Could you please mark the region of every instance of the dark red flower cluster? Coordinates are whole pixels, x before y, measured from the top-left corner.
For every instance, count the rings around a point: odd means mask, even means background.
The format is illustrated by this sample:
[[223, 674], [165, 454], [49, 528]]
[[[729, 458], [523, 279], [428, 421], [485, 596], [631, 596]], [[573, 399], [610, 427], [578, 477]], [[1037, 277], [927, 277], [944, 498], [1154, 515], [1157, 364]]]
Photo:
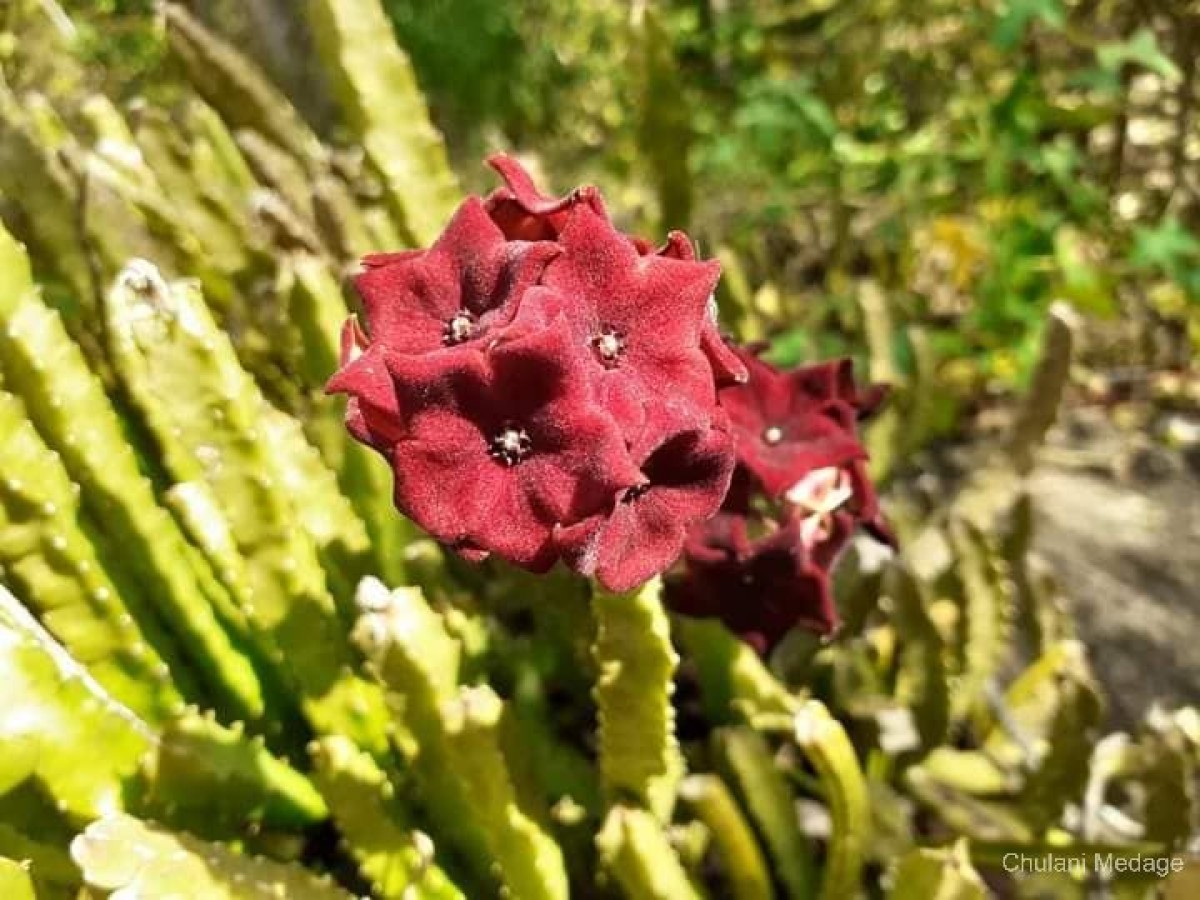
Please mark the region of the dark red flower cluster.
[[748, 350], [738, 352], [749, 373], [748, 383], [722, 388], [719, 403], [731, 421], [738, 463], [725, 504], [717, 516], [693, 526], [685, 546], [686, 571], [668, 587], [673, 608], [688, 615], [718, 617], [761, 652], [769, 650], [791, 627], [800, 625], [824, 634], [832, 631], [839, 622], [830, 589], [830, 570], [859, 524], [889, 545], [892, 541], [866, 470], [866, 454], [856, 434], [857, 422], [872, 413], [884, 399], [884, 389], [857, 390], [849, 360], [834, 361], [781, 372]]
[[734, 464], [732, 437], [716, 401], [718, 387], [746, 379], [744, 365], [718, 335], [710, 301], [719, 276], [717, 262], [696, 260], [687, 237], [675, 232], [660, 250], [613, 227], [597, 189], [585, 186], [560, 199], [542, 196], [517, 161], [502, 155], [489, 160], [507, 184], [485, 199], [467, 198], [433, 247], [367, 257], [356, 285], [363, 301], [368, 333], [353, 318], [344, 329], [342, 364], [327, 389], [349, 395], [347, 425], [355, 437], [382, 453], [394, 466], [396, 506], [440, 541], [472, 560], [494, 554], [529, 570], [544, 571], [560, 559], [614, 591], [630, 589], [670, 566], [679, 555], [689, 528], [715, 514], [726, 494]]

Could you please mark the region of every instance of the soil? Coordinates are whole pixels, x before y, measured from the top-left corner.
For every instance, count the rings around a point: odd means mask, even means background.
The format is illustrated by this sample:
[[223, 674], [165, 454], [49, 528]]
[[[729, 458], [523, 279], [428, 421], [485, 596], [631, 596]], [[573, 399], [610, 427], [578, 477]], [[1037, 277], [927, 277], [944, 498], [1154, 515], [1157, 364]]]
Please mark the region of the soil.
[[1092, 664], [1107, 693], [1112, 728], [1132, 728], [1155, 702], [1170, 708], [1200, 704], [1200, 474], [1194, 446], [1187, 452], [1168, 450], [1138, 432], [1122, 432], [1094, 411], [1073, 412], [1065, 428], [1055, 431], [1031, 482], [1038, 519], [1035, 547], [1054, 572], [1077, 619], [1079, 634], [1089, 648]]

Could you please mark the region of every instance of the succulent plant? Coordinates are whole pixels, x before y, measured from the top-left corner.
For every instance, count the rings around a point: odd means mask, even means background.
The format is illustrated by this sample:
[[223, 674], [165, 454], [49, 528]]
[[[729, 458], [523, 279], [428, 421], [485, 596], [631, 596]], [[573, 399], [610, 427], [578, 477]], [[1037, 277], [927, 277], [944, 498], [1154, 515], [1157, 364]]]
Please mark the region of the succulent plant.
[[[1136, 734], [1102, 736], [1102, 700], [1055, 592], [1031, 551], [1032, 502], [1023, 485], [1065, 381], [1071, 323], [1056, 316], [1013, 438], [932, 518], [892, 504], [899, 552], [850, 536], [857, 524], [886, 537], [877, 502], [856, 420], [877, 401], [839, 362], [781, 372], [725, 343], [708, 303], [718, 272], [677, 232], [658, 245], [617, 231], [594, 188], [546, 197], [511, 157], [492, 159], [504, 186], [464, 204], [403, 51], [389, 40], [380, 0], [310, 0], [305, 9], [357, 155], [325, 142], [256, 66], [174, 4], [163, 9], [170, 51], [187, 85], [173, 106], [120, 107], [80, 86], [51, 0], [17, 0], [4, 24], [18, 35], [13, 56], [0, 57], [0, 729], [0, 897], [463, 897], [800, 898], [985, 896], [982, 876], [1032, 890], [1034, 879], [1004, 871], [1004, 853], [1095, 852], [1133, 860], [1181, 852], [1193, 831], [1200, 722], [1193, 710], [1152, 711]], [[58, 61], [61, 77], [35, 84], [12, 73], [29, 56]], [[1130, 897], [1151, 887], [1129, 867], [1105, 876]], [[917, 414], [890, 421], [897, 447], [929, 425]], [[526, 456], [547, 439], [559, 452], [535, 478]], [[341, 282], [360, 254], [376, 249], [357, 280], [362, 303]], [[1039, 890], [1076, 897], [1071, 876], [1038, 878]], [[908, 411], [922, 408], [920, 378], [904, 387]], [[529, 501], [489, 516], [494, 497]]]

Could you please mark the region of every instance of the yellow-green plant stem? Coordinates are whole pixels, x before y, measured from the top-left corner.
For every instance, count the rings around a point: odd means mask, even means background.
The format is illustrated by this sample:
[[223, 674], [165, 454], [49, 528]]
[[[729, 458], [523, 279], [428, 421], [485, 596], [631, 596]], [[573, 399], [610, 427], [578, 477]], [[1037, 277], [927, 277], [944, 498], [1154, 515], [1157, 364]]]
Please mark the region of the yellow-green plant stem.
[[869, 837], [871, 817], [865, 776], [846, 731], [819, 700], [796, 698], [773, 677], [756, 653], [721, 626], [711, 622], [681, 622], [679, 630], [684, 647], [696, 661], [710, 714], [716, 719], [747, 720], [758, 729], [788, 733], [816, 771], [832, 821], [820, 894], [821, 900], [844, 900], [858, 895], [864, 847]]
[[680, 795], [699, 820], [708, 826], [725, 866], [733, 900], [769, 900], [774, 896], [766, 862], [750, 827], [726, 785], [719, 777], [709, 774], [688, 776], [680, 786]]
[[654, 813], [662, 822], [668, 822], [684, 767], [675, 732], [675, 718], [671, 700], [679, 658], [672, 645], [669, 620], [661, 602], [661, 583], [657, 578], [632, 591], [618, 594], [596, 589], [591, 600], [596, 630], [591, 652], [597, 669], [594, 696], [598, 711], [600, 770], [603, 790], [609, 803], [632, 801]]

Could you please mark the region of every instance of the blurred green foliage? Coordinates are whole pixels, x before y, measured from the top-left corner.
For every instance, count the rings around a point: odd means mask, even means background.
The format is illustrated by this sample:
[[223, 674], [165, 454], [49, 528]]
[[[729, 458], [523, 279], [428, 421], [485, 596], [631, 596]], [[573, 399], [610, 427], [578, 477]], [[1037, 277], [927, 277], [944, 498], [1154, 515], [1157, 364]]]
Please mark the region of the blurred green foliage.
[[[1194, 232], [1198, 223], [1194, 75], [1200, 16], [1189, 4], [1046, 0], [779, 2], [728, 3], [681, 0], [661, 3], [521, 2], [475, 11], [473, 2], [394, 3], [390, 7], [439, 119], [469, 159], [501, 140], [540, 158], [562, 186], [577, 178], [625, 182], [621, 206], [640, 211], [641, 224], [689, 228], [706, 252], [723, 246], [738, 260], [746, 289], [740, 297], [726, 278], [726, 318], [733, 331], [781, 338], [781, 360], [857, 351], [865, 330], [857, 297], [864, 280], [883, 288], [899, 338], [890, 353], [901, 375], [911, 375], [917, 362], [904, 330], [918, 326], [935, 354], [931, 370], [947, 396], [964, 398], [1025, 383], [1048, 305], [1062, 299], [1094, 321], [1096, 364], [1181, 368], [1200, 344], [1200, 293]], [[668, 90], [644, 95], [655, 64], [644, 51], [648, 39], [673, 72]], [[687, 200], [663, 209], [663, 178], [685, 179]], [[662, 142], [670, 143], [673, 157], [662, 164]]]

